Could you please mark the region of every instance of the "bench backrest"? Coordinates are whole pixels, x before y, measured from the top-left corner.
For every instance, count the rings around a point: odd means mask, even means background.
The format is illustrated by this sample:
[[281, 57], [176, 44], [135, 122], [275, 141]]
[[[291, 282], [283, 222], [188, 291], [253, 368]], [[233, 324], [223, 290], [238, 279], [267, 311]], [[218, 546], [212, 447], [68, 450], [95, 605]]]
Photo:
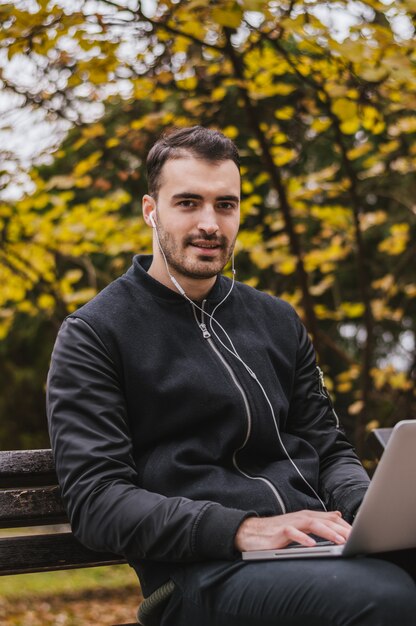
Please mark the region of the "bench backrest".
[[[61, 501], [51, 450], [26, 450], [22, 451], [0, 451], [0, 528], [5, 529], [62, 524], [68, 524], [68, 520]], [[69, 531], [56, 533], [54, 528], [44, 528], [42, 533], [18, 536], [0, 537], [0, 575], [67, 569], [124, 563], [124, 559], [116, 554], [96, 552], [81, 545]]]

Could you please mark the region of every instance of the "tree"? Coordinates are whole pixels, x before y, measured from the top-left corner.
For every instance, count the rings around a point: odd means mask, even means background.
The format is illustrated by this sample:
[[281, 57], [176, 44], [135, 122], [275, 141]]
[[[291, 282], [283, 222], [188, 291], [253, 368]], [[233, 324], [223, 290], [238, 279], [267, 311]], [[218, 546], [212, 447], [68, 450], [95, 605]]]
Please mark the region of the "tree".
[[387, 8], [383, 2], [337, 3], [337, 10], [356, 10], [356, 19], [342, 43], [328, 24], [330, 9], [323, 10], [320, 2], [259, 2], [255, 0], [157, 2], [151, 15], [138, 3], [81, 3], [78, 10], [63, 9], [59, 2], [37, 1], [35, 11], [25, 2], [1, 7], [7, 25], [0, 43], [8, 55], [8, 63], [21, 54], [36, 68], [37, 83], [28, 90], [9, 77], [6, 63], [0, 76], [6, 89], [20, 93], [31, 106], [43, 107], [52, 115], [69, 121], [73, 127], [49, 166], [33, 169], [34, 192], [13, 204], [5, 202], [0, 206], [1, 225], [0, 270], [2, 313], [0, 329], [6, 342], [20, 316], [47, 317], [56, 323], [126, 267], [133, 252], [149, 249], [150, 235], [138, 216], [138, 198], [145, 190], [143, 159], [149, 145], [164, 128], [198, 123], [218, 127], [235, 140], [241, 152], [243, 179], [242, 228], [237, 247], [239, 278], [291, 301], [299, 309], [313, 338], [323, 370], [361, 453], [366, 429], [375, 423], [390, 424], [415, 411], [414, 387], [415, 359], [403, 354], [402, 343], [414, 346], [416, 289], [410, 260], [414, 259], [416, 134], [415, 6], [412, 0], [396, 2]]

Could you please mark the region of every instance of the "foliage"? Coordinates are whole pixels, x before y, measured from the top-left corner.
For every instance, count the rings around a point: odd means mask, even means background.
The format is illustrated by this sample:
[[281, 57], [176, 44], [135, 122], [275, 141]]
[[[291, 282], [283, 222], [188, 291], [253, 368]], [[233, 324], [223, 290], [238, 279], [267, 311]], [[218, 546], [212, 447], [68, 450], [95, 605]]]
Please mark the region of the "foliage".
[[[33, 323], [55, 324], [127, 267], [132, 253], [149, 249], [150, 236], [138, 214], [139, 195], [145, 191], [143, 159], [149, 146], [165, 127], [198, 124], [222, 128], [239, 146], [243, 163], [242, 227], [237, 250], [239, 279], [290, 300], [303, 316], [315, 344], [328, 384], [361, 452], [366, 429], [378, 423], [385, 425], [415, 414], [414, 378], [416, 363], [414, 356], [416, 284], [412, 270], [415, 250], [416, 89], [415, 0], [338, 2], [332, 6], [313, 0], [288, 1], [222, 0], [210, 4], [199, 0], [155, 2], [151, 10], [141, 2], [81, 1], [73, 5], [57, 0], [21, 1], [0, 6], [4, 25], [0, 45], [6, 56], [0, 75], [4, 88], [23, 97], [25, 106], [43, 107], [51, 117], [64, 119], [73, 126], [50, 165], [31, 170], [34, 191], [15, 202], [3, 201], [0, 206], [0, 336], [7, 343], [23, 318]], [[28, 88], [6, 70], [19, 59], [30, 65], [36, 81]], [[328, 24], [335, 11], [343, 18], [355, 15], [344, 39]]]

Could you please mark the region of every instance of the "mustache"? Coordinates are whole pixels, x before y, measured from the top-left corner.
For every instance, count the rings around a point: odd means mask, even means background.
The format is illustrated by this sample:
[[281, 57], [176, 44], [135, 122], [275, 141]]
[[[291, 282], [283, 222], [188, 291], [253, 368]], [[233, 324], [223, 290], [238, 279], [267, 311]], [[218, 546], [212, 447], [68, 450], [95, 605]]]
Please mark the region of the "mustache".
[[185, 245], [205, 242], [218, 245], [221, 247], [226, 247], [227, 243], [227, 238], [223, 235], [219, 236], [215, 234], [211, 235], [204, 235], [199, 234], [195, 235], [188, 235], [184, 240]]

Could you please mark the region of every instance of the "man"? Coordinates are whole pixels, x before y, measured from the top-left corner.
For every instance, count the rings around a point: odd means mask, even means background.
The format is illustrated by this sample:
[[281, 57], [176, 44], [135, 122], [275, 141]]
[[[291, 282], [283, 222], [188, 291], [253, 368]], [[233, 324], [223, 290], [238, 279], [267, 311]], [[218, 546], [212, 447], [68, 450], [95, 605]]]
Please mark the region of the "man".
[[322, 384], [307, 333], [293, 309], [286, 303], [219, 275], [233, 253], [239, 222], [240, 182], [238, 154], [234, 144], [218, 132], [197, 127], [178, 130], [161, 138], [147, 156], [149, 191], [142, 203], [144, 220], [153, 230], [153, 257], [137, 256], [128, 272], [64, 321], [56, 342], [48, 382], [48, 412], [57, 472], [75, 536], [90, 547], [123, 554], [139, 575], [145, 597], [169, 581], [171, 594], [165, 601], [161, 625], [282, 625], [291, 624], [384, 625], [415, 623], [416, 598], [414, 582], [403, 570], [385, 561], [372, 559], [331, 559], [246, 563], [239, 558], [242, 550], [284, 547], [293, 541], [312, 546], [318, 537], [343, 544], [368, 484], [368, 477], [341, 431]]

